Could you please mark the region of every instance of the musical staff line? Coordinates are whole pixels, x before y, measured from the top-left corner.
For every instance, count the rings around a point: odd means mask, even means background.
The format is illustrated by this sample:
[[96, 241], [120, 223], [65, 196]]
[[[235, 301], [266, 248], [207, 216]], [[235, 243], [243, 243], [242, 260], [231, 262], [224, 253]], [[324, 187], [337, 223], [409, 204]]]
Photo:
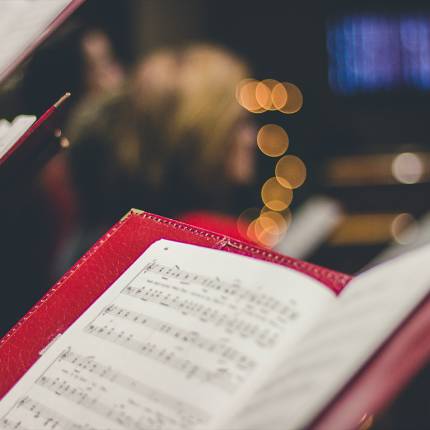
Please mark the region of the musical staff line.
[[202, 336], [197, 332], [183, 329], [172, 324], [143, 314], [114, 305], [110, 305], [102, 311], [104, 315], [109, 315], [129, 321], [147, 327], [180, 341], [194, 346], [198, 348], [220, 356], [223, 359], [234, 362], [241, 370], [250, 370], [254, 369], [256, 365], [255, 361], [236, 349], [219, 341], [215, 341]]
[[280, 334], [280, 330], [269, 329], [258, 324], [249, 322], [244, 319], [234, 315], [230, 315], [197, 302], [187, 299], [183, 299], [178, 296], [172, 296], [169, 292], [156, 291], [142, 287], [135, 287], [128, 285], [122, 290], [122, 294], [145, 301], [166, 306], [185, 315], [197, 318], [203, 322], [210, 323], [218, 327], [223, 327], [228, 334], [238, 334], [243, 338], [249, 338], [254, 340], [259, 346], [269, 348], [274, 346]]
[[294, 306], [294, 302], [287, 304], [266, 294], [255, 292], [243, 287], [238, 283], [230, 283], [217, 278], [202, 275], [182, 270], [177, 267], [172, 267], [160, 264], [155, 261], [146, 265], [144, 269], [144, 273], [153, 273], [159, 275], [163, 278], [168, 278], [177, 280], [185, 284], [195, 284], [218, 292], [224, 295], [247, 301], [251, 305], [266, 308], [274, 312], [278, 312], [282, 315], [291, 318], [295, 313]]
[[73, 352], [69, 349], [62, 353], [58, 360], [67, 362], [100, 377], [138, 394], [162, 405], [187, 419], [190, 424], [207, 422], [210, 416], [204, 411], [192, 405], [182, 401], [159, 390], [148, 386], [127, 375], [117, 371], [96, 361], [91, 357], [86, 357]]
[[[59, 413], [28, 396], [27, 396], [18, 401], [16, 407], [11, 412], [15, 409], [24, 409], [34, 414], [35, 419], [39, 418], [44, 420], [44, 427], [53, 429], [60, 428], [63, 430], [96, 430], [95, 428], [88, 425], [81, 425], [70, 420]], [[25, 430], [18, 420], [18, 427], [3, 427], [4, 429]], [[7, 422], [11, 423], [12, 421], [5, 416], [0, 423]]]
[[119, 345], [145, 357], [166, 365], [173, 369], [185, 374], [188, 379], [196, 378], [201, 381], [209, 383], [227, 392], [234, 392], [238, 385], [230, 380], [230, 373], [221, 368], [216, 371], [209, 370], [186, 359], [176, 356], [174, 352], [166, 349], [158, 347], [155, 343], [149, 342], [142, 342], [135, 339], [132, 334], [127, 334], [123, 331], [117, 331], [115, 328], [106, 326], [99, 326], [94, 323], [91, 323], [83, 329], [88, 333], [111, 343]]
[[67, 380], [58, 377], [54, 378], [44, 375], [37, 379], [36, 384], [72, 402], [83, 407], [96, 414], [128, 430], [130, 429], [137, 430], [146, 430], [139, 421], [134, 420], [134, 419], [121, 410], [117, 411], [115, 408], [102, 402], [95, 397], [89, 396], [87, 392], [80, 388], [72, 386]]
[[13, 421], [6, 418], [3, 418], [0, 422], [0, 429], [3, 430], [31, 430], [28, 428], [23, 426], [21, 422], [19, 421]]

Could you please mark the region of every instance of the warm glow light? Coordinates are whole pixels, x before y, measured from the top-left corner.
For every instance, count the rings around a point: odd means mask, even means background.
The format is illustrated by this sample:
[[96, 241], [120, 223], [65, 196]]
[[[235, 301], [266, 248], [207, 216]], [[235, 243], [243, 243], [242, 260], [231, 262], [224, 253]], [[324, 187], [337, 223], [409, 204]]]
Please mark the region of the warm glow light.
[[285, 82], [281, 85], [283, 85], [287, 93], [287, 98], [286, 103], [282, 106], [277, 108], [282, 112], [288, 114], [292, 114], [298, 112], [302, 108], [303, 104], [303, 96], [299, 88], [295, 85], [291, 83]]
[[260, 212], [260, 215], [265, 215], [269, 212], [269, 216], [274, 216], [270, 214], [276, 214], [282, 216], [282, 217], [286, 224], [286, 228], [288, 228], [292, 221], [292, 214], [290, 210], [291, 209], [284, 210], [286, 211], [276, 212], [272, 211], [271, 209], [264, 205]]
[[256, 89], [256, 99], [260, 106], [262, 108], [266, 110], [276, 110], [276, 106], [275, 108], [272, 101], [272, 91], [279, 83], [278, 81], [271, 79], [265, 79], [257, 84]]
[[279, 235], [279, 230], [277, 225], [271, 218], [267, 217], [259, 217], [254, 224], [254, 230], [257, 241], [265, 246], [270, 247], [274, 246], [277, 243]]
[[239, 216], [237, 220], [237, 228], [240, 234], [245, 238], [249, 235], [247, 233], [248, 231], [249, 225], [256, 219], [259, 217], [260, 213], [258, 209], [256, 208], [249, 208], [245, 210], [239, 215]]
[[260, 218], [267, 218], [274, 222], [276, 224], [277, 228], [277, 233], [278, 235], [282, 235], [286, 232], [288, 227], [288, 223], [284, 216], [281, 213], [269, 210], [265, 210], [261, 212]]
[[424, 167], [422, 159], [416, 154], [407, 152], [397, 155], [393, 160], [391, 169], [393, 175], [395, 179], [402, 183], [407, 184], [413, 184], [418, 182], [422, 178], [424, 171]]
[[287, 209], [291, 202], [293, 197], [293, 193], [291, 189], [286, 188], [279, 184], [279, 183], [275, 177], [272, 177], [265, 182], [262, 188], [261, 193], [261, 197], [265, 205], [271, 210], [279, 212]]
[[247, 234], [250, 239], [266, 247], [271, 248], [279, 242], [285, 234], [288, 226], [286, 221], [280, 213], [268, 210], [260, 215], [260, 216], [249, 225]]
[[399, 244], [404, 245], [412, 243], [416, 240], [418, 233], [418, 226], [416, 221], [412, 215], [408, 213], [401, 213], [395, 217], [391, 224], [390, 230], [394, 240]]
[[277, 163], [275, 169], [275, 173], [277, 181], [284, 187], [291, 189], [295, 189], [301, 186], [304, 182], [306, 178], [307, 172], [306, 167], [302, 160], [298, 157], [293, 155], [288, 155], [281, 158]]
[[256, 89], [259, 82], [253, 79], [246, 79], [241, 81], [238, 85], [236, 89], [236, 98], [239, 104], [246, 109], [251, 112], [256, 113], [261, 113], [265, 111], [258, 102], [256, 98]]
[[279, 83], [272, 88], [271, 96], [273, 107], [279, 110], [283, 108], [287, 103], [288, 97], [288, 93], [286, 88], [284, 84], [283, 83]]
[[283, 155], [287, 151], [289, 143], [289, 139], [287, 134], [285, 130], [281, 127], [277, 125], [273, 124], [267, 124], [260, 128], [257, 135], [257, 142], [258, 146], [263, 153], [271, 157], [277, 157]]
[[289, 224], [291, 221], [291, 214], [289, 210], [284, 213], [275, 212], [265, 206], [261, 211], [261, 214], [250, 226], [248, 233], [252, 236], [253, 240], [266, 247], [271, 248], [277, 244], [283, 238], [287, 231]]

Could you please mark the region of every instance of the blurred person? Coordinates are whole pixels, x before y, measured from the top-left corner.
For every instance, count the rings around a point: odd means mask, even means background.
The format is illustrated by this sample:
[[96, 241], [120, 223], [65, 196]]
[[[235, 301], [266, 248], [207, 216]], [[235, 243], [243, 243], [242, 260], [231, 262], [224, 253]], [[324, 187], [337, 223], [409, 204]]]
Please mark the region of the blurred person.
[[197, 44], [180, 49], [165, 49], [154, 53], [137, 66], [126, 86], [114, 96], [97, 103], [92, 103], [76, 115], [70, 126], [72, 146], [69, 156], [70, 166], [80, 205], [81, 229], [88, 241], [83, 240], [79, 253], [133, 206], [163, 215], [178, 218], [191, 211], [202, 210], [228, 214], [234, 206], [236, 188], [250, 183], [253, 179], [255, 155], [255, 127], [235, 98], [235, 90], [238, 83], [249, 75], [248, 67], [234, 55], [221, 48], [209, 45]]

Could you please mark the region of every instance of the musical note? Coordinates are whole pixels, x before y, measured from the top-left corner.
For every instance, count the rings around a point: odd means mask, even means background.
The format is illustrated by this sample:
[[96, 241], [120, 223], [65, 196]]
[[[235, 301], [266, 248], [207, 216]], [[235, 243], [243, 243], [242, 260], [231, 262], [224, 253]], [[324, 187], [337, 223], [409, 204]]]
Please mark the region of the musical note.
[[0, 429], [5, 430], [31, 430], [26, 427], [24, 427], [20, 421], [13, 421], [9, 419], [5, 418], [4, 418], [0, 420]]
[[292, 300], [288, 305], [269, 295], [252, 291], [248, 288], [241, 286], [239, 282], [235, 283], [231, 283], [220, 280], [218, 277], [210, 277], [182, 270], [178, 266], [172, 267], [153, 262], [145, 266], [144, 273], [153, 273], [159, 275], [165, 279], [174, 279], [186, 284], [199, 285], [206, 288], [229, 297], [247, 301], [250, 305], [257, 306], [268, 309], [273, 312], [279, 312], [279, 314], [291, 318], [297, 317], [294, 307], [295, 303]]
[[207, 306], [189, 299], [183, 299], [178, 296], [173, 296], [168, 293], [163, 293], [161, 290], [157, 291], [145, 288], [145, 286], [139, 287], [135, 287], [128, 285], [122, 291], [123, 294], [146, 301], [166, 306], [185, 315], [194, 317], [205, 323], [210, 323], [218, 327], [223, 327], [228, 334], [238, 334], [242, 337], [252, 339], [260, 346], [269, 348], [274, 346], [280, 335], [280, 328], [266, 328], [256, 322], [251, 322], [237, 316], [222, 312], [212, 306]]
[[212, 354], [217, 354], [222, 358], [234, 362], [240, 369], [253, 369], [256, 365], [255, 361], [231, 346], [204, 337], [200, 334], [194, 331], [185, 330], [174, 325], [158, 319], [114, 305], [111, 305], [104, 309], [103, 315], [111, 315], [147, 327], [184, 343], [189, 344], [203, 350], [209, 351]]
[[86, 357], [78, 354], [69, 349], [63, 352], [59, 358], [59, 361], [65, 361], [79, 368], [86, 370], [90, 373], [138, 394], [154, 402], [158, 403], [171, 410], [182, 417], [182, 418], [188, 425], [196, 423], [203, 423], [209, 420], [208, 414], [202, 410], [192, 405], [182, 401], [157, 389], [150, 387], [135, 379], [125, 374], [115, 370], [98, 362], [92, 357]]
[[36, 384], [60, 396], [101, 416], [126, 429], [145, 430], [145, 428], [140, 422], [135, 420], [121, 408], [117, 408], [103, 402], [95, 396], [91, 396], [83, 389], [73, 385], [64, 378], [58, 377], [53, 378], [43, 375], [36, 381]]
[[[30, 412], [34, 422], [35, 419], [38, 423], [36, 428], [33, 423], [31, 430], [34, 430], [35, 428], [55, 430], [55, 429], [68, 430], [97, 430], [88, 424], [82, 425], [72, 421], [45, 405], [35, 400], [28, 396], [26, 396], [19, 400], [14, 409], [10, 411], [8, 415], [13, 415], [15, 411], [24, 410]], [[21, 420], [16, 421], [11, 418], [4, 417], [0, 422], [0, 429], [11, 430], [29, 430], [31, 429], [24, 426]]]
[[93, 323], [85, 327], [85, 332], [112, 343], [119, 345], [147, 358], [149, 358], [178, 371], [185, 374], [187, 379], [191, 379], [195, 378], [201, 381], [210, 383], [228, 392], [234, 392], [238, 385], [232, 380], [231, 373], [227, 371], [219, 370], [212, 371], [187, 359], [178, 357], [174, 351], [170, 351], [166, 348], [159, 347], [155, 342], [144, 342], [134, 339], [133, 334], [127, 333], [123, 330], [119, 331], [112, 326], [99, 326]]

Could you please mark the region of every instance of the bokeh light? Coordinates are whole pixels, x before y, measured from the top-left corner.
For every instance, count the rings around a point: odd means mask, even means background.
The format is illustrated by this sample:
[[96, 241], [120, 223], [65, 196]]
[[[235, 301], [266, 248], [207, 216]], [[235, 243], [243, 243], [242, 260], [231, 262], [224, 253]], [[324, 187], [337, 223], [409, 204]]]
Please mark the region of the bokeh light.
[[269, 208], [267, 206], [263, 206], [261, 210], [260, 211], [260, 215], [264, 215], [268, 213], [271, 215], [268, 216], [274, 216], [272, 215], [271, 214], [276, 214], [282, 216], [286, 224], [286, 226], [287, 230], [292, 221], [292, 213], [290, 209], [287, 209], [283, 211], [277, 212], [273, 211]]
[[412, 243], [417, 239], [418, 233], [418, 223], [412, 215], [408, 213], [401, 213], [394, 218], [391, 224], [390, 230], [394, 240], [398, 243], [402, 245], [406, 245]]
[[268, 124], [261, 127], [257, 135], [257, 144], [261, 151], [266, 155], [272, 157], [277, 157], [283, 155], [287, 151], [289, 143], [289, 139], [288, 135], [285, 130], [281, 127], [277, 125], [273, 124]]
[[261, 113], [265, 111], [258, 102], [256, 98], [256, 89], [259, 82], [253, 79], [245, 79], [238, 84], [236, 88], [236, 98], [239, 104], [243, 107], [249, 111], [253, 113]]
[[302, 160], [298, 157], [293, 155], [288, 155], [281, 158], [277, 163], [275, 169], [275, 173], [277, 181], [284, 187], [291, 189], [295, 189], [299, 187], [303, 184], [306, 179], [307, 174], [307, 170], [305, 165]]
[[287, 98], [286, 103], [282, 106], [278, 107], [278, 110], [284, 113], [288, 114], [292, 114], [298, 112], [302, 108], [303, 104], [303, 97], [302, 93], [298, 87], [291, 83], [285, 82], [281, 84], [283, 85], [287, 93]]
[[271, 95], [272, 103], [274, 107], [275, 108], [279, 110], [283, 108], [287, 103], [288, 97], [288, 93], [286, 88], [284, 84], [282, 83], [277, 83], [272, 90]]
[[251, 223], [248, 229], [248, 237], [253, 241], [259, 244], [269, 248], [273, 247], [278, 241], [279, 235], [279, 231], [277, 226], [275, 222], [271, 219], [267, 217], [259, 217]]
[[256, 99], [261, 108], [267, 110], [274, 110], [278, 109], [274, 106], [272, 99], [272, 92], [275, 87], [280, 83], [273, 79], [265, 79], [257, 84], [256, 89]]
[[289, 210], [282, 213], [273, 211], [265, 206], [261, 211], [260, 216], [250, 223], [248, 227], [247, 235], [249, 239], [259, 244], [268, 248], [272, 248], [273, 247], [282, 240], [286, 233], [291, 220], [291, 214]]
[[406, 184], [413, 184], [419, 182], [422, 177], [424, 173], [424, 165], [422, 159], [418, 155], [413, 153], [406, 152], [398, 155], [393, 160], [391, 168], [392, 172], [394, 178], [401, 183]]
[[283, 211], [288, 208], [291, 202], [293, 197], [293, 193], [291, 189], [283, 187], [277, 180], [275, 177], [271, 177], [264, 184], [261, 190], [261, 196], [262, 200], [267, 207], [272, 210], [278, 212]]
[[237, 229], [241, 236], [245, 238], [249, 237], [248, 236], [248, 228], [251, 223], [260, 216], [260, 210], [256, 208], [248, 208], [243, 211], [239, 216], [237, 220]]

